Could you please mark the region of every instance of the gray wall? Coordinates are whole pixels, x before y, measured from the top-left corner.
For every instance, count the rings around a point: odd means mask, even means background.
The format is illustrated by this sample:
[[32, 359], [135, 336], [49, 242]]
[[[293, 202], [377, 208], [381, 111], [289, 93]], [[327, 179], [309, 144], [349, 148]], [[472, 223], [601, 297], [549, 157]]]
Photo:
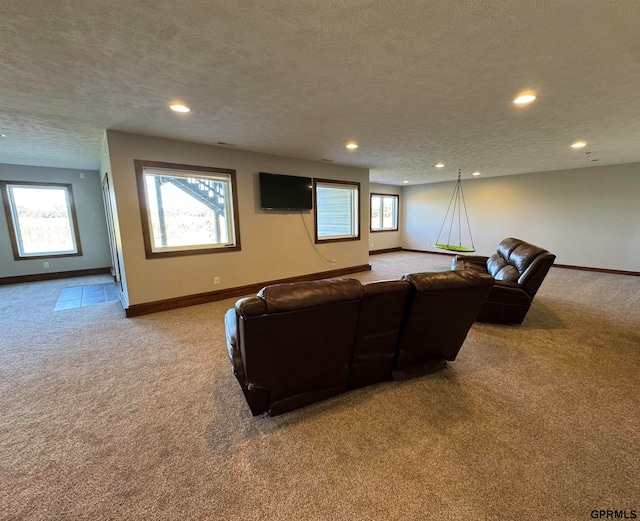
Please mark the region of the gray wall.
[[[96, 171], [0, 164], [0, 180], [9, 181], [26, 181], [64, 183], [72, 185], [83, 256], [14, 261], [9, 235], [9, 228], [4, 211], [0, 211], [0, 277], [8, 277], [89, 269], [109, 267], [111, 264], [104, 211], [104, 207], [99, 173]], [[43, 268], [43, 261], [49, 262], [50, 268]], [[80, 178], [80, 172], [84, 173], [84, 179]]]
[[[491, 255], [499, 241], [506, 237], [513, 236], [544, 247], [557, 255], [556, 263], [577, 266], [632, 271], [640, 271], [640, 163], [586, 168], [500, 177], [463, 179], [463, 187], [474, 241], [478, 254]], [[430, 251], [438, 251], [433, 246], [443, 221], [455, 183], [449, 182], [407, 187], [403, 188], [402, 223], [402, 247]]]
[[[373, 252], [377, 250], [383, 250], [393, 248], [397, 248], [401, 246], [401, 235], [402, 223], [401, 214], [403, 202], [402, 191], [402, 187], [391, 185], [370, 183], [370, 193], [389, 194], [399, 195], [398, 231], [393, 231], [371, 232], [369, 240], [369, 250]], [[367, 218], [367, 225], [370, 226], [370, 218]]]
[[[133, 305], [331, 270], [368, 264], [369, 212], [369, 193], [368, 170], [294, 159], [211, 146], [111, 131], [107, 131], [107, 146], [109, 161], [103, 161], [103, 167], [110, 170], [119, 231], [117, 240], [121, 254], [123, 285], [129, 304]], [[241, 251], [164, 258], [146, 259], [145, 255], [134, 165], [135, 159], [236, 169], [240, 226]], [[318, 255], [305, 230], [305, 224], [312, 237], [314, 233], [313, 212], [263, 212], [259, 206], [258, 175], [260, 171], [359, 182], [361, 198], [361, 240], [317, 245], [319, 252], [328, 262]], [[219, 277], [220, 285], [214, 285], [214, 277]], [[330, 259], [336, 259], [336, 264], [332, 265]]]

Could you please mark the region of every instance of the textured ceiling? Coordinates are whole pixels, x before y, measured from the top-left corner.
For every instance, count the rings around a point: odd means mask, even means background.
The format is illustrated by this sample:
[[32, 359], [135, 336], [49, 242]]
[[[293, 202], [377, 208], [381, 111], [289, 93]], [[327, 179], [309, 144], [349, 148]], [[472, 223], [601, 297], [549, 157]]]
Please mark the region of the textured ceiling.
[[[0, 0], [0, 134], [0, 163], [97, 169], [104, 128], [211, 144], [226, 142], [240, 149], [371, 168], [371, 181], [399, 184], [406, 178], [414, 184], [455, 178], [459, 167], [466, 178], [474, 169], [491, 176], [640, 161], [640, 2], [636, 0], [455, 0], [215, 0]], [[539, 98], [529, 107], [514, 107], [512, 99], [526, 88], [536, 91]], [[172, 100], [182, 100], [194, 110], [188, 115], [177, 115], [166, 108]], [[589, 147], [579, 152], [568, 147], [575, 139], [586, 139]], [[348, 140], [356, 140], [361, 147], [352, 153], [343, 147]], [[447, 165], [439, 171], [433, 165], [440, 160]]]

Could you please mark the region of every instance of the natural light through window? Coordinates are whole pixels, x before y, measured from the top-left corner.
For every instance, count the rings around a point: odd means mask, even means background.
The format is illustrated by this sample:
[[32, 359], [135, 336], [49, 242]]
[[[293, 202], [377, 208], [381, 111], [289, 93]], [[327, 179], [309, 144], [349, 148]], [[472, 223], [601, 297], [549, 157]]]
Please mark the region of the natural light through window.
[[5, 208], [8, 220], [11, 224], [11, 236], [15, 259], [59, 256], [80, 254], [80, 247], [77, 232], [71, 185], [61, 184], [39, 184], [6, 182], [3, 192], [6, 201]]
[[399, 196], [388, 194], [375, 194], [371, 193], [371, 231], [398, 231], [398, 206]]
[[316, 242], [347, 240], [358, 240], [360, 235], [359, 226], [359, 183], [354, 183], [324, 180], [314, 180], [316, 204]]
[[173, 165], [177, 168], [160, 167], [158, 163], [137, 162], [136, 167], [139, 178], [139, 189], [142, 193], [141, 204], [145, 235], [145, 245], [148, 255], [167, 254], [173, 255], [214, 252], [223, 249], [237, 249], [237, 224], [234, 220], [234, 197], [233, 171], [196, 167]]

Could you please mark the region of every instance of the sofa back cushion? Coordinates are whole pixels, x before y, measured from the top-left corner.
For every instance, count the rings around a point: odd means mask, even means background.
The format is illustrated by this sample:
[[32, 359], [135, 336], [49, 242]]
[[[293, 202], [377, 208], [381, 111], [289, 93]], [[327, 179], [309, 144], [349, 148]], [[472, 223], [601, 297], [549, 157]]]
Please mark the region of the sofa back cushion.
[[264, 287], [259, 292], [257, 296], [264, 300], [268, 313], [275, 313], [298, 310], [326, 305], [348, 300], [361, 300], [363, 293], [362, 285], [358, 280], [347, 278], [337, 278], [303, 282], [276, 284]]
[[[506, 238], [497, 246], [497, 254], [494, 254], [487, 262], [487, 271], [497, 280], [512, 280], [516, 281], [527, 269], [540, 254], [545, 253], [549, 253], [545, 249], [515, 238]], [[517, 271], [517, 276], [513, 278], [513, 272], [503, 274], [501, 279], [496, 276], [506, 265], [512, 265]]]
[[372, 282], [364, 285], [364, 295], [361, 304], [357, 335], [352, 357], [349, 387], [353, 389], [378, 382], [390, 379], [399, 334], [411, 285], [406, 281], [396, 280]]
[[509, 264], [497, 253], [491, 256], [487, 261], [486, 265], [488, 273], [496, 280], [500, 280], [517, 281], [520, 275], [517, 269], [513, 266]]
[[[247, 387], [265, 396], [265, 408], [273, 415], [304, 406], [346, 391], [350, 372], [350, 364], [356, 333], [362, 295], [362, 285], [356, 279], [330, 279], [326, 280], [267, 286], [260, 291], [258, 299], [265, 301], [265, 313], [259, 315], [239, 314], [238, 339]], [[254, 414], [266, 411], [252, 409]], [[259, 308], [253, 305], [252, 310]]]
[[511, 253], [519, 246], [523, 243], [523, 241], [515, 238], [507, 238], [500, 242], [497, 248], [497, 252], [508, 264]]
[[399, 344], [396, 371], [410, 370], [411, 366], [419, 366], [431, 360], [454, 360], [472, 325], [495, 281], [492, 277], [469, 270], [456, 270], [447, 272], [410, 274], [404, 277], [414, 288], [411, 294], [408, 313]]
[[515, 248], [512, 252], [509, 259], [509, 263], [515, 267], [521, 275], [540, 254], [546, 252], [543, 248], [527, 243], [523, 243]]

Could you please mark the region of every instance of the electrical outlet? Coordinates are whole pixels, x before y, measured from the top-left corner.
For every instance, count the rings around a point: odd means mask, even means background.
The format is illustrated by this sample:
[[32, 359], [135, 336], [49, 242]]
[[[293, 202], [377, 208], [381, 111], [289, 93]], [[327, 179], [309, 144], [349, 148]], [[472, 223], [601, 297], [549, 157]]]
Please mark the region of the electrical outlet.
[[80, 171], [79, 176], [81, 179], [85, 179], [85, 173], [83, 172], [81, 172]]
[[335, 265], [336, 264], [336, 260], [335, 259], [331, 261], [332, 265]]
[[426, 245], [428, 247], [430, 247], [431, 243], [429, 242], [427, 242]]
[[219, 285], [220, 283], [220, 278], [218, 277], [214, 277], [214, 285]]
[[46, 268], [50, 268], [50, 263], [45, 261], [44, 263], [43, 261], [43, 267]]

